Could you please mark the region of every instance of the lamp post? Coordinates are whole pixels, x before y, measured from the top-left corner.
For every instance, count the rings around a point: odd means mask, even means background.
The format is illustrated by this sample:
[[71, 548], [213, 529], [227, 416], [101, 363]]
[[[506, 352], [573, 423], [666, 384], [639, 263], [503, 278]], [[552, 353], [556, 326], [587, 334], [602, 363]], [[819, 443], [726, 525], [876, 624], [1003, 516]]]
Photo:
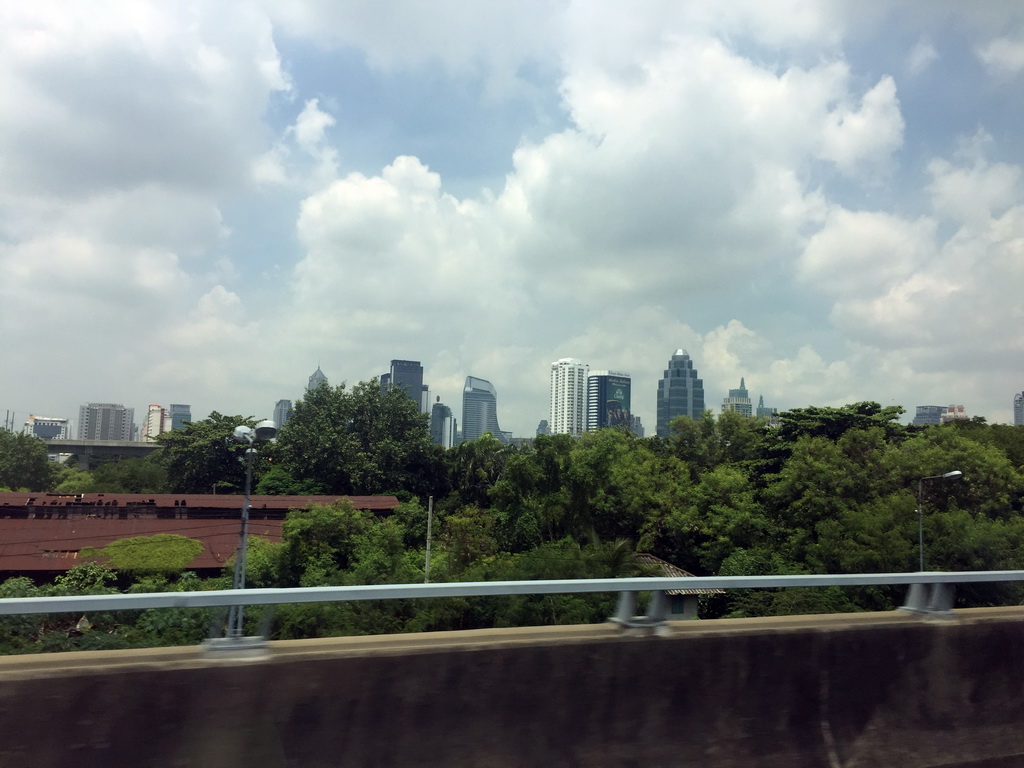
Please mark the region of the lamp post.
[[[241, 511], [241, 528], [234, 569], [232, 589], [245, 589], [245, 577], [253, 459], [257, 452], [254, 446], [255, 441], [266, 441], [274, 439], [277, 433], [276, 424], [271, 420], [265, 420], [258, 423], [255, 428], [244, 426], [236, 427], [232, 436], [234, 440], [248, 444], [245, 454], [246, 472], [244, 499]], [[243, 619], [244, 605], [230, 607], [226, 635], [227, 639], [238, 642], [243, 636]]]
[[919, 481], [917, 504], [918, 519], [919, 525], [919, 571], [924, 573], [924, 553], [923, 530], [923, 488], [925, 481], [934, 480], [956, 480], [961, 478], [963, 474], [960, 470], [954, 470], [941, 475], [922, 477]]

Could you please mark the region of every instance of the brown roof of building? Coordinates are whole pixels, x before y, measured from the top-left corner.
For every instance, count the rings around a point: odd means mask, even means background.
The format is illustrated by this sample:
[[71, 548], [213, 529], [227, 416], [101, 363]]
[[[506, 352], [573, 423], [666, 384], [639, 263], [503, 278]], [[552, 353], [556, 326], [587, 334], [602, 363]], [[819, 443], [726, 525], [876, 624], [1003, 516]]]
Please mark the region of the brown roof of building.
[[[655, 556], [647, 553], [638, 553], [635, 558], [644, 564], [656, 566], [662, 571], [662, 575], [666, 577], [695, 577], [695, 575]], [[707, 596], [727, 593], [723, 589], [715, 588], [713, 589], [680, 589], [666, 590], [666, 595], [688, 595]]]
[[[63, 571], [88, 560], [80, 559], [80, 550], [90, 547], [98, 549], [120, 539], [161, 534], [176, 534], [203, 542], [203, 551], [190, 563], [189, 568], [220, 568], [235, 553], [240, 533], [240, 524], [238, 519], [164, 519], [147, 515], [127, 519], [78, 516], [67, 518], [0, 518], [0, 571]], [[280, 541], [283, 520], [277, 519], [250, 520], [249, 535]]]
[[[80, 551], [86, 547], [100, 548], [121, 539], [160, 534], [177, 534], [203, 542], [204, 549], [188, 567], [193, 569], [220, 568], [234, 553], [239, 540], [242, 495], [133, 494], [88, 494], [64, 496], [41, 493], [0, 492], [0, 572], [64, 571], [81, 562]], [[250, 535], [279, 542], [286, 511], [347, 499], [360, 508], [385, 514], [398, 506], [395, 496], [345, 497], [335, 496], [251, 496]]]
[[[23, 506], [27, 505], [60, 507], [99, 506], [148, 506], [169, 508], [178, 507], [231, 510], [241, 508], [243, 496], [239, 494], [147, 494], [113, 493], [59, 494], [38, 492], [0, 492], [0, 506]], [[250, 500], [251, 509], [286, 510], [303, 508], [316, 504], [330, 504], [342, 499], [350, 500], [357, 508], [374, 511], [390, 511], [397, 507], [399, 502], [395, 496], [337, 496], [317, 495], [289, 496], [251, 495]]]

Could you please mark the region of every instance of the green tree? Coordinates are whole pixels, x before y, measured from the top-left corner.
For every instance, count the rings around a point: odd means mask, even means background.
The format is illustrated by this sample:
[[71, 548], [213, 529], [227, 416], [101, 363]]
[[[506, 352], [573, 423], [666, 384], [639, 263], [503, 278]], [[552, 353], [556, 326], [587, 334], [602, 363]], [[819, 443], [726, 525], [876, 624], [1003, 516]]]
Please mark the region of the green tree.
[[905, 410], [899, 406], [883, 407], [875, 402], [866, 401], [847, 405], [838, 408], [813, 406], [795, 409], [779, 414], [781, 425], [776, 433], [781, 442], [794, 443], [801, 437], [820, 437], [837, 441], [842, 435], [851, 430], [878, 427], [883, 429], [887, 441], [897, 441], [907, 435], [907, 428], [896, 421]]
[[54, 466], [48, 459], [46, 443], [37, 437], [0, 430], [0, 489], [36, 491], [45, 491], [50, 487], [54, 476]]
[[[491, 506], [491, 493], [501, 474], [508, 460], [516, 455], [516, 449], [502, 443], [489, 432], [477, 439], [465, 442], [445, 452], [444, 458], [453, 498], [450, 502], [455, 505], [471, 504], [486, 508]], [[538, 437], [538, 443], [546, 438]]]
[[357, 509], [348, 500], [341, 500], [331, 505], [315, 505], [306, 509], [290, 511], [282, 527], [282, 543], [280, 576], [285, 586], [318, 586], [337, 583], [340, 572], [350, 567], [358, 536], [366, 532], [373, 521], [372, 513]]
[[92, 471], [94, 492], [117, 493], [167, 493], [167, 472], [158, 455], [151, 454], [146, 457], [107, 462], [102, 464]]
[[66, 494], [78, 494], [95, 492], [97, 485], [92, 472], [79, 469], [75, 466], [56, 466], [54, 473], [54, 483], [52, 490], [57, 493]]
[[319, 483], [327, 493], [360, 495], [404, 491], [417, 495], [433, 493], [436, 476], [441, 474], [440, 456], [430, 442], [426, 415], [420, 414], [417, 404], [398, 388], [382, 392], [378, 382], [374, 380], [356, 384], [350, 391], [344, 384], [337, 387], [322, 385], [307, 392], [305, 398], [296, 403], [293, 416], [280, 432], [277, 454], [294, 480]]
[[[158, 461], [166, 468], [168, 490], [172, 493], [243, 493], [246, 469], [244, 459], [247, 445], [230, 439], [236, 426], [256, 426], [252, 417], [226, 416], [214, 411], [208, 418], [186, 424], [185, 429], [163, 433], [156, 438], [164, 446], [158, 453]], [[258, 456], [254, 464], [254, 483], [258, 481], [266, 463], [259, 459], [272, 454], [272, 447], [260, 443]]]

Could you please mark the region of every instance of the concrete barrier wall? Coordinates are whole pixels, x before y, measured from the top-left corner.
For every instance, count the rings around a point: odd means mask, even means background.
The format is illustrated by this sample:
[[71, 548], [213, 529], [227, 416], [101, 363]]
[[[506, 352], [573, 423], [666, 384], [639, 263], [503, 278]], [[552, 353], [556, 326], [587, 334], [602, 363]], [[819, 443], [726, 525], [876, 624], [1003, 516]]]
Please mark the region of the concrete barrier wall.
[[209, 661], [192, 649], [25, 657], [0, 661], [0, 768], [66, 766], [80, 768], [205, 767], [433, 766], [479, 768], [523, 766], [777, 766], [781, 768], [879, 766], [1024, 766], [1024, 613], [1018, 609], [965, 612], [952, 622], [928, 622], [904, 613], [769, 621], [693, 622], [675, 627], [670, 636], [628, 635], [607, 627], [557, 628], [275, 644], [271, 657], [261, 661]]

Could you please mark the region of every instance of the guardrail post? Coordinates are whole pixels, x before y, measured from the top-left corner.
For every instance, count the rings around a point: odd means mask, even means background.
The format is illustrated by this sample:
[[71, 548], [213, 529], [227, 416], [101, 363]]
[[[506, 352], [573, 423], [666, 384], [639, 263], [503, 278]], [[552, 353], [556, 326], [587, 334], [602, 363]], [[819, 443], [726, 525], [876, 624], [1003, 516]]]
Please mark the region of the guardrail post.
[[951, 617], [955, 598], [955, 586], [950, 583], [938, 583], [930, 584], [916, 583], [910, 585], [902, 610], [938, 617]]
[[652, 626], [658, 626], [665, 623], [669, 605], [665, 591], [659, 590], [652, 593], [646, 616], [647, 622]]
[[630, 626], [635, 617], [636, 605], [636, 592], [623, 591], [619, 593], [616, 611], [614, 615], [610, 620], [623, 626]]
[[620, 591], [616, 613], [608, 620], [627, 628], [652, 628], [656, 630], [665, 625], [668, 608], [667, 596], [663, 590], [652, 590], [650, 602], [644, 615], [636, 615], [636, 591]]
[[928, 608], [930, 613], [951, 616], [955, 598], [955, 587], [951, 584], [941, 583], [937, 583], [932, 586], [932, 591]]

